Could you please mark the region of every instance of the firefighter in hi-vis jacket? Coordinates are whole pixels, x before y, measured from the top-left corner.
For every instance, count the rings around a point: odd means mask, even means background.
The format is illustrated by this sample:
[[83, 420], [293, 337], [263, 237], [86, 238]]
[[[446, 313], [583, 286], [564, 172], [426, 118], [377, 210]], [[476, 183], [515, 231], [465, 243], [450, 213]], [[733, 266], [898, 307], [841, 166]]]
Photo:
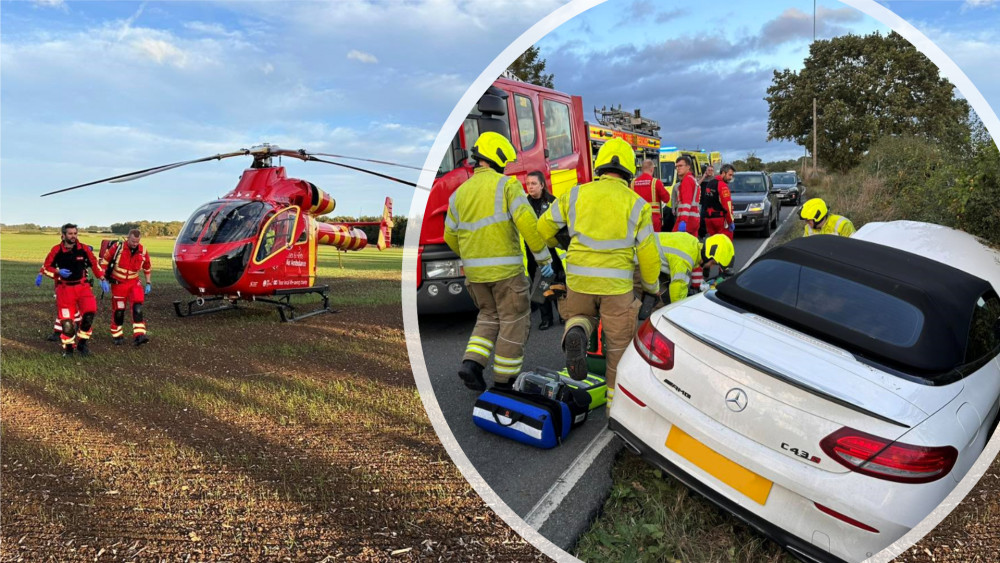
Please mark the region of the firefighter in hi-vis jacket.
[[[97, 305], [90, 286], [86, 282], [86, 269], [90, 267], [98, 279], [104, 278], [104, 272], [93, 253], [87, 245], [78, 242], [78, 231], [76, 225], [68, 223], [61, 227], [62, 241], [51, 249], [35, 282], [36, 286], [40, 286], [44, 275], [55, 280], [55, 287], [58, 318], [62, 325], [61, 342], [63, 349], [63, 356], [72, 356], [74, 348], [83, 356], [89, 355], [89, 340], [91, 336]], [[74, 319], [78, 314], [81, 318], [79, 328], [75, 324]], [[102, 289], [108, 290], [107, 281], [101, 280]]]
[[[100, 265], [108, 271], [107, 278], [111, 283], [113, 312], [111, 320], [111, 331], [114, 343], [118, 345], [124, 344], [124, 323], [127, 304], [131, 302], [132, 331], [134, 344], [138, 346], [149, 341], [142, 307], [145, 295], [151, 291], [151, 263], [147, 250], [140, 244], [141, 232], [137, 229], [132, 229], [124, 241], [119, 240], [109, 245], [101, 258]], [[139, 282], [140, 270], [146, 280], [144, 288]]]

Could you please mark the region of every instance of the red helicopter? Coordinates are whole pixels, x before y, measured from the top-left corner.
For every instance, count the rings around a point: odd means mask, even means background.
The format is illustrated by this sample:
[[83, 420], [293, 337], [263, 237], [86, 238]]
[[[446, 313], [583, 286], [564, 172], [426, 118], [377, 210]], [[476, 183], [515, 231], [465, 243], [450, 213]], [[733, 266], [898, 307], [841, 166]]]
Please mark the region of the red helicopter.
[[[366, 161], [421, 170], [414, 167], [389, 162], [323, 153], [309, 153], [304, 150], [286, 150], [266, 143], [252, 148], [140, 170], [46, 193], [42, 197], [106, 182], [116, 183], [130, 181], [190, 164], [246, 155], [254, 157], [251, 167], [244, 171], [237, 186], [222, 198], [199, 207], [184, 224], [176, 240], [173, 255], [173, 268], [177, 281], [197, 298], [188, 302], [185, 312], [180, 301], [174, 301], [176, 315], [183, 317], [236, 308], [240, 300], [259, 301], [275, 305], [282, 320], [287, 322], [330, 311], [328, 286], [316, 286], [317, 245], [331, 245], [342, 251], [363, 249], [368, 243], [366, 234], [357, 227], [371, 225], [379, 226], [377, 246], [380, 250], [391, 247], [392, 199], [386, 197], [381, 222], [323, 223], [316, 218], [335, 210], [335, 199], [311, 182], [287, 177], [283, 166], [273, 164], [273, 157], [288, 157], [340, 166], [416, 187], [415, 183], [343, 163], [317, 158], [323, 156]], [[291, 301], [292, 295], [311, 294], [322, 300], [322, 307], [307, 313], [298, 313]], [[208, 302], [224, 302], [219, 305], [205, 307]]]

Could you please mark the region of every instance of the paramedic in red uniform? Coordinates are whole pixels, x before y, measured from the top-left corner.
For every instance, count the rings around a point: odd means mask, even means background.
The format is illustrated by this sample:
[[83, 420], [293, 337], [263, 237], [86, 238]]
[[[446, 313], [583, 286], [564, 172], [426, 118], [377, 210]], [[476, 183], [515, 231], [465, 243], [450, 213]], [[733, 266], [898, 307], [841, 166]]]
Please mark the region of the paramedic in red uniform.
[[686, 232], [696, 237], [698, 236], [700, 224], [700, 187], [693, 174], [693, 165], [691, 157], [687, 155], [681, 155], [675, 161], [676, 173], [681, 179], [676, 188], [672, 199], [675, 216], [673, 232]]
[[633, 190], [646, 201], [650, 203], [652, 214], [652, 223], [654, 231], [660, 232], [662, 228], [661, 205], [670, 205], [670, 194], [666, 190], [661, 181], [653, 176], [656, 165], [655, 161], [648, 159], [643, 161], [642, 166], [642, 173], [633, 182]]
[[733, 221], [731, 195], [727, 183], [732, 181], [735, 170], [731, 164], [724, 164], [721, 169], [721, 173], [702, 185], [702, 196], [701, 203], [705, 224], [706, 236], [711, 236], [717, 234], [725, 234], [732, 240], [735, 227]]
[[[111, 332], [115, 345], [124, 344], [124, 320], [127, 303], [131, 302], [132, 331], [134, 344], [138, 346], [149, 341], [147, 336], [142, 306], [144, 302], [144, 295], [151, 291], [151, 263], [148, 253], [140, 243], [141, 234], [138, 229], [133, 229], [128, 234], [127, 238], [124, 242], [120, 240], [109, 245], [101, 259], [100, 265], [106, 269], [111, 264], [106, 278], [111, 282], [113, 312], [111, 322]], [[141, 270], [145, 279], [145, 288], [139, 282], [139, 274]]]
[[[78, 230], [75, 224], [68, 223], [61, 227], [62, 242], [51, 249], [43, 264], [40, 275], [36, 278], [36, 285], [40, 285], [43, 275], [52, 278], [55, 282], [55, 287], [58, 318], [62, 325], [61, 342], [63, 349], [63, 356], [72, 356], [75, 346], [82, 356], [89, 355], [89, 341], [97, 308], [96, 300], [90, 287], [86, 282], [86, 269], [91, 268], [98, 280], [105, 276], [89, 246], [78, 243]], [[81, 317], [79, 328], [73, 322], [78, 313]], [[107, 282], [102, 280], [101, 284], [103, 289], [108, 290]]]

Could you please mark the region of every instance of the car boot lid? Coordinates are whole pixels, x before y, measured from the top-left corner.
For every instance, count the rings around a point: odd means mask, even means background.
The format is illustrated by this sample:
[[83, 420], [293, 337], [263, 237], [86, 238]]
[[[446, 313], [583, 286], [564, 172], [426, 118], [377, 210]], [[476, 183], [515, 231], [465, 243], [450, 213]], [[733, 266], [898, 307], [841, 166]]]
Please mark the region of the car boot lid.
[[895, 425], [904, 431], [917, 425], [957, 396], [963, 387], [961, 382], [941, 387], [934, 387], [906, 380], [862, 362], [846, 351], [754, 314], [740, 312], [711, 302], [704, 294], [683, 302], [665, 311], [657, 326], [662, 331], [669, 330], [661, 324], [669, 322], [690, 336], [774, 379], [801, 389], [846, 408]]

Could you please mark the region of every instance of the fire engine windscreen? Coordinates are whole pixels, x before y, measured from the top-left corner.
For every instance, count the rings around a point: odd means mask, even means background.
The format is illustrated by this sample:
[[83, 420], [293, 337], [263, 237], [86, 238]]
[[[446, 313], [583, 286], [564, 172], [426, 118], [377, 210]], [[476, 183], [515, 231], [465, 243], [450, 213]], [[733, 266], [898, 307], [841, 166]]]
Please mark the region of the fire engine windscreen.
[[255, 236], [268, 207], [262, 202], [223, 200], [206, 204], [195, 211], [185, 224], [178, 238], [178, 242], [186, 244], [212, 244], [239, 241]]

